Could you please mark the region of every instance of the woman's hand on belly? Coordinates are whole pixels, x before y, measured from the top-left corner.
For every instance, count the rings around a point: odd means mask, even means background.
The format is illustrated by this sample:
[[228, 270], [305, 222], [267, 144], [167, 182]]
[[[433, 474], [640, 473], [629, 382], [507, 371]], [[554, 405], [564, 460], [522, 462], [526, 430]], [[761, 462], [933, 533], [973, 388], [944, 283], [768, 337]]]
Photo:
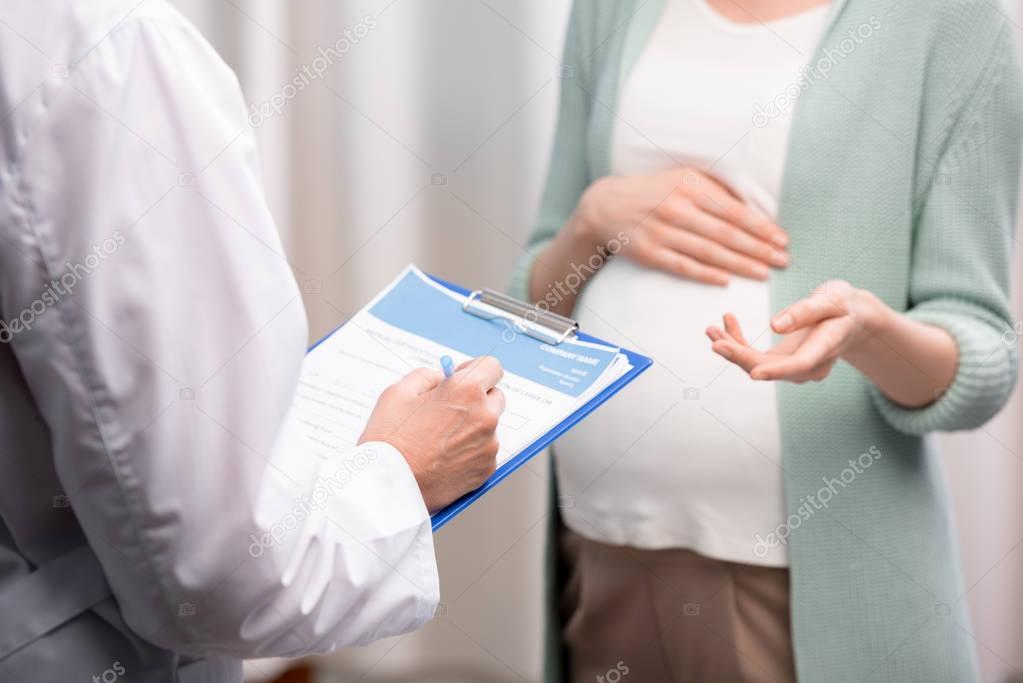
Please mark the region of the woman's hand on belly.
[[684, 167], [652, 175], [638, 176], [608, 176], [593, 183], [583, 195], [577, 208], [577, 229], [583, 238], [593, 244], [602, 245], [629, 237], [620, 254], [641, 265], [707, 284], [725, 285], [732, 274], [759, 280], [768, 279], [770, 266], [782, 268], [788, 265], [787, 236], [781, 228], [754, 211], [714, 178], [695, 169]]
[[646, 267], [662, 271], [681, 278], [722, 287], [732, 274], [760, 280], [768, 279], [769, 266], [782, 268], [788, 265], [786, 232], [754, 210], [714, 178], [695, 169], [684, 167], [652, 175], [638, 176], [609, 176], [596, 181], [584, 192], [566, 226], [537, 259], [529, 278], [529, 294], [533, 301], [546, 300], [552, 311], [565, 314], [571, 313], [578, 291], [565, 292], [559, 285], [557, 296], [549, 297], [549, 291], [573, 272], [579, 277], [579, 264], [586, 264], [592, 271], [594, 254], [602, 261], [615, 254]]

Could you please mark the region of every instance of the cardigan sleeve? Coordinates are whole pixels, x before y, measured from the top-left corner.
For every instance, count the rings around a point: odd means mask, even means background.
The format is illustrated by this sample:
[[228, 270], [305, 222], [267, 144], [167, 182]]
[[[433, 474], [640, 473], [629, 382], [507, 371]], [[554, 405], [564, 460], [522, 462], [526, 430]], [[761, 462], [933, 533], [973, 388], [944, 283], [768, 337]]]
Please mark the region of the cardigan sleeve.
[[513, 271], [509, 292], [516, 297], [527, 301], [530, 275], [540, 256], [571, 216], [579, 199], [590, 183], [587, 143], [592, 99], [587, 68], [592, 65], [586, 57], [586, 43], [584, 36], [589, 32], [581, 25], [593, 22], [593, 12], [586, 10], [584, 6], [589, 0], [573, 2], [563, 53], [559, 110], [548, 174], [537, 220], [524, 251]]
[[1003, 408], [1014, 386], [1017, 374], [1019, 335], [1014, 329], [1009, 306], [1009, 277], [1020, 177], [1023, 106], [1019, 68], [1009, 32], [1003, 25], [985, 67], [938, 157], [933, 178], [920, 206], [913, 242], [908, 317], [946, 329], [958, 344], [958, 367], [953, 382], [932, 404], [917, 410], [898, 406], [873, 388], [874, 400], [892, 427], [909, 434], [977, 428]]

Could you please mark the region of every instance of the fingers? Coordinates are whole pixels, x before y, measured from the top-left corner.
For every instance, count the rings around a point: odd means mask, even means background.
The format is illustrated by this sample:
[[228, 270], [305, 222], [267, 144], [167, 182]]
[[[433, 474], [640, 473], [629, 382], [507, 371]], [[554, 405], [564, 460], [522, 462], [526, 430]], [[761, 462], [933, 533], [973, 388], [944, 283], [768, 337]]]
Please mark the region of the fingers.
[[483, 392], [488, 392], [496, 386], [503, 376], [504, 372], [498, 360], [491, 356], [482, 356], [460, 364], [452, 378], [461, 381], [469, 382], [483, 390]]
[[729, 338], [726, 332], [725, 333], [722, 329], [715, 326], [712, 326], [707, 328], [705, 332], [707, 336], [712, 342], [727, 339]]
[[717, 242], [685, 229], [663, 223], [659, 223], [651, 228], [651, 237], [663, 247], [667, 247], [704, 265], [753, 279], [764, 280], [769, 277], [769, 269], [764, 263], [734, 251]]
[[767, 354], [758, 350], [729, 339], [723, 339], [712, 343], [712, 350], [719, 355], [742, 368], [748, 373], [755, 367], [764, 362], [768, 358]]
[[723, 339], [734, 341], [744, 346], [750, 346], [743, 333], [740, 325], [734, 314], [726, 313], [723, 317], [723, 328], [712, 326], [706, 329], [706, 335], [713, 341], [717, 341]]
[[485, 401], [488, 409], [494, 415], [499, 416], [504, 412], [506, 405], [506, 399], [505, 395], [501, 389], [495, 387], [486, 394]]
[[737, 319], [734, 314], [726, 313], [723, 318], [726, 332], [738, 342], [744, 346], [750, 346], [743, 334]]
[[419, 368], [406, 375], [392, 387], [401, 392], [410, 396], [417, 396], [430, 391], [437, 387], [444, 378], [443, 372], [426, 368]]
[[675, 196], [659, 205], [658, 214], [670, 227], [683, 228], [710, 240], [738, 254], [746, 256], [762, 264], [783, 268], [789, 264], [789, 258], [783, 247], [754, 235], [708, 211], [691, 198]]
[[829, 320], [822, 323], [812, 330], [803, 342], [792, 354], [783, 356], [774, 356], [756, 365], [749, 373], [754, 380], [770, 380], [802, 378], [814, 375], [821, 367], [833, 365], [836, 361], [847, 333], [846, 325], [837, 320]]
[[646, 265], [680, 277], [711, 285], [722, 286], [726, 285], [730, 278], [726, 271], [702, 263], [671, 248], [650, 243], [638, 245], [638, 249], [634, 249], [633, 253], [642, 265]]
[[782, 311], [772, 320], [772, 329], [779, 334], [784, 334], [815, 324], [827, 319], [846, 315], [844, 300], [837, 297], [830, 296], [825, 292], [821, 291], [805, 299], [798, 301]]
[[723, 220], [744, 230], [751, 235], [782, 248], [788, 246], [789, 238], [782, 228], [757, 212], [716, 183], [710, 182], [699, 186], [689, 195], [699, 207]]
[[807, 329], [799, 330], [793, 333], [783, 335], [780, 341], [767, 352], [771, 355], [791, 355], [802, 343], [811, 330]]

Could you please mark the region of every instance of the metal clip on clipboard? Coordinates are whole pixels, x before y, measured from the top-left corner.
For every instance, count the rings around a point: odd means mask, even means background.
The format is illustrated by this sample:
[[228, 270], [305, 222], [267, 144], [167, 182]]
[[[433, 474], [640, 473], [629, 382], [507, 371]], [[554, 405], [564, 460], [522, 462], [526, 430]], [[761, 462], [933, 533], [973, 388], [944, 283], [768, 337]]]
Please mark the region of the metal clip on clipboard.
[[488, 320], [498, 319], [507, 321], [517, 331], [552, 345], [557, 345], [574, 336], [579, 329], [578, 323], [571, 319], [539, 308], [491, 289], [473, 291], [462, 306], [464, 311]]

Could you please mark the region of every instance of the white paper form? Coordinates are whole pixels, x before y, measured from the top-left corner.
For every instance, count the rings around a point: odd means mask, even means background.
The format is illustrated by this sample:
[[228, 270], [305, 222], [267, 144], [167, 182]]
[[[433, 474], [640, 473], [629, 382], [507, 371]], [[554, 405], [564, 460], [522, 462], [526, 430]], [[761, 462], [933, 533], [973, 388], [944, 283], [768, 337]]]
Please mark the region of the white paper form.
[[392, 284], [338, 330], [311, 350], [305, 360], [293, 408], [305, 433], [315, 442], [322, 457], [330, 457], [355, 446], [381, 391], [418, 367], [438, 368], [441, 355], [450, 355], [457, 363], [482, 355], [494, 355], [506, 370], [500, 385], [507, 398], [507, 407], [498, 425], [499, 466], [531, 444], [631, 368], [627, 358], [615, 347], [568, 339], [555, 347], [514, 331], [507, 321], [482, 319], [463, 311], [465, 297], [433, 281], [414, 266], [409, 266]]

